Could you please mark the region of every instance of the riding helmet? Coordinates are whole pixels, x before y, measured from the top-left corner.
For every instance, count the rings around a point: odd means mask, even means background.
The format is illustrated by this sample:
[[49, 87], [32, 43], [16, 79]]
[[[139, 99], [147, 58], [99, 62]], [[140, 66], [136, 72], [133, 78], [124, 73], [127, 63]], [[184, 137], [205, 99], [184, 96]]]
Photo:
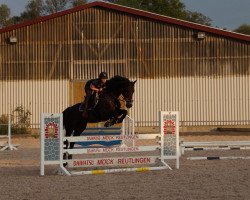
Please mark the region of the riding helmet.
[[108, 79], [108, 75], [107, 72], [102, 72], [99, 74], [99, 78], [102, 79]]

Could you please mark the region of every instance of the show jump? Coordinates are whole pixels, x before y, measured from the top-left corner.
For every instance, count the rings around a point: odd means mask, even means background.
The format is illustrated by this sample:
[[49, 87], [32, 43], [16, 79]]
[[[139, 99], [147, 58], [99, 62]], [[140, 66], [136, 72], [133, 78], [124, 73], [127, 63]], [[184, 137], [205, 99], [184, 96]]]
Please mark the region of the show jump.
[[[165, 111], [160, 113], [160, 134], [135, 134], [134, 129], [134, 120], [127, 116], [122, 123], [122, 127], [110, 128], [88, 128], [79, 136], [65, 136], [65, 132], [63, 128], [63, 114], [42, 114], [41, 119], [41, 164], [40, 175], [45, 175], [45, 165], [59, 165], [58, 170], [60, 174], [69, 175], [100, 174], [120, 172], [127, 172], [132, 171], [139, 172], [153, 170], [173, 169], [169, 165], [169, 160], [175, 160], [177, 170], [179, 167], [179, 116], [178, 112]], [[65, 148], [67, 147], [66, 143], [75, 143], [75, 148]], [[137, 144], [138, 141], [144, 145]], [[154, 145], [151, 145], [153, 140]]]

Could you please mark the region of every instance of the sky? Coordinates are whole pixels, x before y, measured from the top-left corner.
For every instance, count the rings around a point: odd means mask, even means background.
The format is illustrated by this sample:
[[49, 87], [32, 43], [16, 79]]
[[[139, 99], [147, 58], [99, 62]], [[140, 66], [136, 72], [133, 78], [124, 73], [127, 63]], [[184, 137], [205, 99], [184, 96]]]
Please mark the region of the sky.
[[[200, 12], [209, 17], [213, 20], [212, 25], [222, 28], [226, 28], [230, 30], [233, 30], [238, 27], [242, 24], [250, 24], [250, 0], [181, 0], [186, 6], [188, 10]], [[0, 0], [0, 4], [6, 4], [10, 7], [12, 15], [19, 15], [23, 11], [28, 0]]]
[[188, 10], [200, 12], [209, 17], [213, 20], [212, 24], [213, 26], [217, 26], [221, 28], [226, 28], [230, 30], [232, 30], [238, 27], [242, 24], [250, 24], [250, 0], [182, 0], [185, 4]]

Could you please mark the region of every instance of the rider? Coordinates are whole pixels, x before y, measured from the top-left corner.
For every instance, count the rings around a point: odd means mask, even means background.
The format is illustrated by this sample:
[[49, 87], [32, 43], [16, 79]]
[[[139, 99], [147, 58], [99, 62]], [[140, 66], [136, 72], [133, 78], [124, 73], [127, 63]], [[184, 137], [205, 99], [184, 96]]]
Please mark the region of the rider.
[[102, 72], [99, 74], [99, 78], [90, 80], [88, 81], [87, 82], [85, 86], [85, 92], [86, 94], [84, 102], [80, 105], [79, 111], [86, 113], [87, 111], [90, 97], [95, 93], [99, 93], [100, 92], [105, 88], [107, 79], [108, 79], [108, 75], [107, 72]]

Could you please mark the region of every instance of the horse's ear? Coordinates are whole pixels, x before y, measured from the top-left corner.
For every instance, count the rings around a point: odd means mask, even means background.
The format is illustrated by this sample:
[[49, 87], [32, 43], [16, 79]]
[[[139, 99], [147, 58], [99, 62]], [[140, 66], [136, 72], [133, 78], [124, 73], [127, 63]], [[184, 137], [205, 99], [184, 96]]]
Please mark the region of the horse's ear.
[[136, 80], [134, 81], [133, 82], [134, 86], [137, 81], [138, 80]]

